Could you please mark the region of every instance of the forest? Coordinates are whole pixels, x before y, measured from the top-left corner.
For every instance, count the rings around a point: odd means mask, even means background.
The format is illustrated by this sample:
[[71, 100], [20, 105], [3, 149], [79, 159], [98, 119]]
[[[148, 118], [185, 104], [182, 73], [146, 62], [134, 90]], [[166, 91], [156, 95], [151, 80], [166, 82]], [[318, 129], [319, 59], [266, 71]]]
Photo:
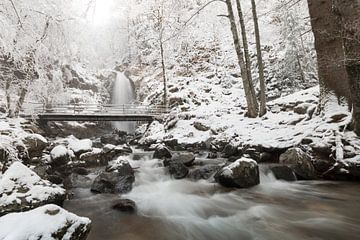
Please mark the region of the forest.
[[153, 240], [336, 240], [355, 239], [360, 233], [360, 8], [360, 0], [31, 0], [1, 0], [0, 8], [0, 240]]

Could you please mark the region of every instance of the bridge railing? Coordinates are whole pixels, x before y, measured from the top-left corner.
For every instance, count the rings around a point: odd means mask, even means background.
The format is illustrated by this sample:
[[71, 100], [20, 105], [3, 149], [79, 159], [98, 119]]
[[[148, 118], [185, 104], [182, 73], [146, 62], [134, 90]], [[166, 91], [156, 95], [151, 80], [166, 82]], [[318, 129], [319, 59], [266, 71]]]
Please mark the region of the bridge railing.
[[24, 112], [30, 115], [49, 114], [70, 114], [95, 115], [107, 115], [111, 114], [116, 115], [150, 115], [154, 116], [163, 114], [168, 113], [167, 109], [163, 106], [154, 106], [135, 104], [106, 104], [102, 105], [96, 104], [87, 104], [83, 103], [79, 104], [60, 104], [46, 105], [37, 103], [33, 103], [30, 111]]

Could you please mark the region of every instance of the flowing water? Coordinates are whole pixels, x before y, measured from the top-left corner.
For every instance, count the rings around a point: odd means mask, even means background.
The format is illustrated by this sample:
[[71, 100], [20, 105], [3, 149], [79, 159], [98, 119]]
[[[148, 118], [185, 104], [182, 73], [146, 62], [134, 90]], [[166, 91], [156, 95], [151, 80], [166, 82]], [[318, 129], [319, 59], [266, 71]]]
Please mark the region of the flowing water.
[[246, 240], [250, 239], [263, 240], [337, 240], [358, 239], [360, 232], [360, 185], [342, 182], [327, 182], [303, 181], [291, 183], [275, 180], [271, 174], [266, 175], [261, 170], [261, 184], [253, 188], [230, 191], [207, 181], [172, 180], [165, 172], [159, 161], [144, 155], [139, 161], [130, 160], [132, 166], [138, 168], [134, 188], [130, 193], [121, 197], [134, 200], [138, 207], [138, 213], [134, 215], [121, 213], [111, 209], [112, 204], [120, 197], [116, 195], [95, 195], [90, 193], [89, 188], [80, 188], [74, 189], [74, 198], [65, 203], [65, 208], [77, 214], [90, 217], [94, 221], [89, 239], [94, 240], [104, 239], [109, 240], [189, 240], [193, 239], [206, 240]]
[[[135, 99], [135, 96], [133, 87], [130, 81], [123, 72], [118, 72], [117, 75], [114, 85], [113, 89], [112, 100], [112, 104], [118, 105], [121, 109], [121, 105], [128, 104], [132, 103]], [[113, 124], [114, 128], [131, 133], [133, 132], [135, 128], [135, 124], [132, 122], [113, 122]]]

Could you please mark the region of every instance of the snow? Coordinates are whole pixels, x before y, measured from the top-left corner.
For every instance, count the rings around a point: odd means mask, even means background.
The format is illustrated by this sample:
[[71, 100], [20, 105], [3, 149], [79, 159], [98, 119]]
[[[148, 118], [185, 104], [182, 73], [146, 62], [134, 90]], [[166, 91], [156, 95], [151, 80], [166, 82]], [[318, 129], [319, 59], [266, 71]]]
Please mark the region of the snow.
[[222, 169], [222, 175], [230, 177], [232, 177], [233, 173], [233, 169], [235, 169], [239, 167], [242, 163], [247, 163], [253, 166], [254, 167], [258, 165], [257, 162], [249, 158], [243, 157], [239, 159], [227, 166]]
[[59, 145], [55, 147], [51, 150], [50, 155], [52, 159], [55, 159], [66, 156], [69, 154], [69, 150], [63, 145]]
[[72, 236], [79, 227], [83, 231], [88, 228], [91, 223], [90, 219], [78, 216], [67, 211], [55, 205], [50, 204], [25, 212], [8, 214], [0, 218], [0, 239], [5, 240], [15, 240], [26, 239], [30, 240], [40, 239], [55, 240], [53, 234], [61, 230], [65, 227], [68, 227], [64, 236], [62, 239], [67, 240], [73, 239]]
[[25, 199], [29, 203], [36, 203], [47, 200], [47, 199], [56, 195], [64, 195], [66, 190], [49, 182], [50, 181], [43, 180], [36, 174], [20, 162], [14, 162], [3, 175], [0, 180], [0, 191], [2, 194], [0, 200], [0, 206], [6, 206], [11, 204], [15, 202], [20, 204], [22, 200], [20, 199]]
[[79, 140], [74, 137], [75, 138], [69, 138], [68, 140], [69, 146], [68, 146], [74, 153], [83, 152], [88, 152], [92, 151], [92, 141], [89, 139], [85, 139]]

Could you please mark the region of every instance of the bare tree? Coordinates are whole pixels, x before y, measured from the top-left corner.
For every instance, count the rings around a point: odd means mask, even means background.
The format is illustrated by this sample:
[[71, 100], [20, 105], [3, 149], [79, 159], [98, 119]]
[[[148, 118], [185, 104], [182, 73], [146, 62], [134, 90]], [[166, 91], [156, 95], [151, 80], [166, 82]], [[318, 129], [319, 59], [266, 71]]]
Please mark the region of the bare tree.
[[241, 48], [240, 39], [238, 33], [235, 16], [234, 13], [232, 6], [231, 0], [227, 0], [224, 2], [226, 2], [228, 13], [228, 17], [230, 21], [230, 25], [234, 43], [236, 52], [237, 53], [238, 61], [241, 70], [241, 74], [243, 82], [246, 99], [248, 108], [247, 116], [250, 117], [254, 117], [254, 118], [258, 116], [258, 104], [256, 99], [255, 94], [253, 83], [249, 80], [248, 74], [248, 70], [246, 62], [244, 59], [244, 54]]
[[261, 116], [265, 115], [267, 111], [266, 108], [266, 87], [264, 75], [264, 65], [262, 55], [261, 45], [260, 32], [259, 28], [258, 21], [256, 6], [255, 0], [251, 0], [252, 8], [252, 12], [254, 24], [255, 36], [256, 43], [257, 57], [259, 75], [260, 87], [260, 105], [259, 116]]
[[156, 27], [157, 32], [158, 30], [158, 40], [160, 51], [161, 63], [163, 82], [163, 103], [166, 109], [168, 105], [167, 94], [167, 86], [166, 67], [164, 49], [164, 44], [166, 40], [165, 38], [164, 40], [164, 34], [165, 28], [164, 21], [165, 21], [163, 1], [158, 8], [153, 11], [153, 16], [155, 21]]

